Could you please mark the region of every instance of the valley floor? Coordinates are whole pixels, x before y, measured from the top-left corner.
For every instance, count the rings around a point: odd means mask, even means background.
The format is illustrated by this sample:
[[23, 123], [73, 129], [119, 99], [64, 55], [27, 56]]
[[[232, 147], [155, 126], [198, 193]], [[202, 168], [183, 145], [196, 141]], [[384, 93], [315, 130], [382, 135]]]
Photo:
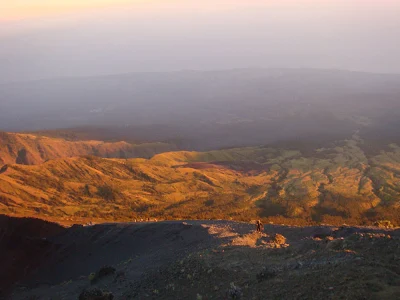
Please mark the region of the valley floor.
[[255, 232], [254, 224], [225, 221], [172, 221], [170, 222], [145, 223], [103, 224], [92, 226], [74, 226], [46, 239], [50, 246], [46, 248], [45, 258], [38, 268], [14, 287], [11, 299], [111, 299], [110, 294], [116, 299], [312, 299], [400, 299], [400, 230], [383, 230], [374, 228], [348, 227], [297, 227], [266, 225], [263, 234]]

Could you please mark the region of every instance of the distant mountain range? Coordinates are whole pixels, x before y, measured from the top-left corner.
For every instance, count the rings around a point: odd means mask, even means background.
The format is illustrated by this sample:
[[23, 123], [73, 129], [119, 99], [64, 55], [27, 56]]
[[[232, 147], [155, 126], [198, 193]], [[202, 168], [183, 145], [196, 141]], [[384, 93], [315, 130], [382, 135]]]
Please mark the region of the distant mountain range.
[[0, 213], [19, 216], [36, 216], [62, 222], [115, 221], [149, 217], [190, 219], [195, 218], [232, 218], [242, 220], [261, 218], [274, 222], [299, 224], [326, 223], [371, 224], [377, 220], [388, 219], [400, 226], [400, 76], [325, 70], [287, 69], [249, 70], [204, 72], [143, 73], [87, 78], [58, 79], [0, 85], [0, 128], [19, 131], [19, 133], [0, 132]]
[[[33, 216], [66, 223], [70, 222], [85, 223], [91, 221], [128, 221], [150, 217], [165, 219], [228, 219], [247, 220], [261, 218], [274, 222], [292, 224], [341, 223], [370, 225], [379, 220], [386, 219], [400, 226], [400, 147], [395, 144], [383, 146], [378, 151], [355, 134], [351, 139], [327, 143], [324, 147], [296, 149], [290, 148], [251, 147], [202, 152], [169, 152], [156, 155], [149, 159], [138, 158], [130, 159], [103, 158], [92, 156], [66, 157], [75, 155], [103, 154], [133, 153], [135, 147], [126, 143], [111, 144], [96, 142], [68, 142], [57, 139], [43, 138], [43, 142], [35, 144], [34, 136], [3, 134], [3, 153], [11, 144], [4, 143], [4, 136], [11, 137], [25, 147], [29, 161], [24, 161], [18, 156], [0, 156], [3, 161], [20, 159], [19, 164], [10, 164], [3, 166], [0, 172], [0, 213], [16, 216]], [[43, 150], [35, 152], [38, 144]], [[21, 163], [39, 163], [30, 166]], [[47, 157], [55, 158], [43, 163]]]

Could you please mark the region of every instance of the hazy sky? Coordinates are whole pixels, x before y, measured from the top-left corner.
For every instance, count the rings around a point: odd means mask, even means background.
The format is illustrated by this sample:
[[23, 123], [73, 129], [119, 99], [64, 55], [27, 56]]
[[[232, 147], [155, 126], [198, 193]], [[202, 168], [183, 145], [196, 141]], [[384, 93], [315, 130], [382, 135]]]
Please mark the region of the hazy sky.
[[395, 0], [202, 0], [12, 0], [0, 2], [0, 82], [52, 77], [92, 75], [140, 71], [164, 71], [188, 69], [222, 69], [248, 67], [291, 67], [334, 68], [363, 71], [400, 73], [400, 1]]

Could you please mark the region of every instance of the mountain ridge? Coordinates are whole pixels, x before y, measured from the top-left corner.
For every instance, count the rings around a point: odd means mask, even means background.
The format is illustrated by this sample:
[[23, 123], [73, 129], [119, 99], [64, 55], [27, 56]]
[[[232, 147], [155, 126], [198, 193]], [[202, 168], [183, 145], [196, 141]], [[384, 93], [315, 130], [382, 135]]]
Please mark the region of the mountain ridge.
[[0, 132], [0, 167], [7, 164], [18, 164], [31, 165], [40, 164], [48, 160], [66, 157], [70, 157], [88, 155], [94, 155], [102, 157], [116, 157], [121, 158], [144, 157], [148, 158], [158, 153], [177, 149], [174, 145], [160, 142], [136, 144], [131, 144], [125, 141], [115, 142], [108, 142], [92, 140], [84, 141], [70, 141], [60, 138], [52, 138], [41, 135], [37, 135], [29, 133], [14, 133]]
[[60, 221], [83, 223], [90, 221], [123, 221], [152, 217], [163, 219], [184, 219], [231, 218], [241, 220], [262, 218], [275, 222], [306, 224], [324, 223], [337, 224], [348, 223], [362, 225], [367, 225], [382, 219], [388, 219], [395, 224], [400, 224], [400, 206], [398, 202], [400, 195], [400, 147], [394, 144], [389, 145], [386, 149], [374, 154], [363, 151], [364, 143], [356, 134], [352, 139], [339, 141], [328, 147], [315, 149], [307, 153], [287, 148], [257, 147], [237, 148], [204, 152], [184, 151], [160, 153], [148, 159], [118, 159], [87, 156], [58, 158], [38, 165], [7, 165], [0, 174], [0, 213], [21, 216], [32, 216], [56, 219]]

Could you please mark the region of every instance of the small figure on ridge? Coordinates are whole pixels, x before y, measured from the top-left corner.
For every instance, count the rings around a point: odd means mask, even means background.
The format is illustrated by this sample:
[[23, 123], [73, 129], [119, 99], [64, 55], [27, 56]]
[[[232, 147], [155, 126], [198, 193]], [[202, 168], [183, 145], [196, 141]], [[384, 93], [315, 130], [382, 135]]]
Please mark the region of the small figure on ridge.
[[260, 220], [257, 220], [256, 223], [256, 231], [261, 233], [263, 230], [263, 225]]

